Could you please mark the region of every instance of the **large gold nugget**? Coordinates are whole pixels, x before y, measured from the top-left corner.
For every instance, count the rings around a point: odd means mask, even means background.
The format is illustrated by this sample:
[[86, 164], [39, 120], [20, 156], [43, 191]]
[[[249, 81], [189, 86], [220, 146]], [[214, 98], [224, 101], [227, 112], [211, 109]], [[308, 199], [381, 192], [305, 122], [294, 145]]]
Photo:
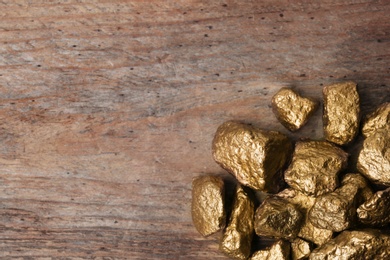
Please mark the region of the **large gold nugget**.
[[296, 237], [300, 229], [303, 220], [303, 216], [296, 206], [284, 199], [276, 196], [266, 198], [256, 211], [255, 216], [255, 231], [258, 236], [263, 236], [280, 238], [287, 239], [292, 239]]
[[328, 241], [333, 237], [333, 231], [316, 227], [310, 222], [308, 217], [308, 213], [312, 206], [314, 205], [316, 198], [304, 194], [300, 192], [290, 188], [289, 188], [282, 191], [275, 196], [277, 196], [285, 199], [296, 206], [304, 216], [303, 218], [302, 225], [299, 231], [298, 236], [308, 241], [310, 241], [318, 245], [322, 245]]
[[290, 258], [290, 243], [286, 241], [282, 240], [279, 240], [276, 242], [270, 247], [266, 249], [257, 251], [251, 256], [250, 260], [289, 260]]
[[385, 189], [387, 190], [379, 191], [376, 193], [367, 201], [358, 207], [357, 211], [358, 217], [360, 222], [367, 225], [376, 226], [385, 226], [390, 223], [390, 188]]
[[325, 141], [306, 141], [304, 142], [298, 142], [295, 147], [295, 149], [291, 163], [285, 173], [285, 181], [293, 188], [311, 196], [318, 196], [332, 191], [338, 186], [338, 173], [345, 168], [347, 164], [348, 154], [341, 149], [332, 144]]
[[364, 140], [363, 147], [358, 157], [357, 167], [359, 171], [376, 184], [380, 184], [390, 186], [390, 131], [386, 130], [379, 130], [372, 134]]
[[307, 259], [310, 254], [312, 250], [312, 245], [308, 242], [302, 239], [298, 238], [295, 238], [291, 243], [291, 258], [292, 260], [296, 260]]
[[232, 210], [229, 222], [227, 227], [223, 235], [220, 246], [220, 250], [229, 256], [235, 259], [246, 259], [249, 257], [251, 250], [251, 244], [254, 230], [253, 229], [254, 205], [253, 201], [244, 189], [238, 185], [235, 196]]
[[356, 212], [357, 204], [362, 201], [362, 192], [365, 187], [357, 185], [360, 177], [364, 180], [359, 174], [348, 174], [346, 179], [344, 179], [342, 186], [334, 191], [334, 192], [323, 195], [317, 198], [313, 206], [309, 212], [309, 219], [312, 224], [317, 227], [331, 230], [336, 232], [340, 232], [348, 228], [352, 227], [356, 219]]
[[339, 145], [345, 145], [352, 141], [358, 133], [360, 117], [360, 104], [359, 97], [356, 86], [354, 82], [349, 81], [347, 82], [334, 84], [324, 87], [323, 91], [324, 99], [324, 113], [323, 117], [324, 129], [325, 139]]
[[278, 132], [260, 130], [251, 126], [236, 122], [228, 121], [221, 125], [218, 129], [215, 135], [212, 146], [213, 156], [216, 162], [229, 172], [236, 177], [239, 182], [256, 190], [261, 190], [269, 192], [278, 192], [281, 176], [281, 169], [289, 158], [292, 149], [292, 145], [289, 139], [284, 135]]
[[355, 231], [344, 231], [334, 239], [314, 250], [310, 256], [309, 260], [325, 260], [323, 259], [332, 260], [362, 260], [375, 259], [382, 260], [389, 259], [390, 253], [390, 236], [381, 233], [380, 231], [368, 229], [367, 230]]
[[192, 217], [194, 225], [198, 232], [204, 236], [208, 236], [224, 228], [226, 223], [226, 218], [224, 196], [224, 182], [220, 177], [208, 176], [202, 176], [194, 179], [192, 183]]
[[280, 122], [285, 127], [291, 131], [295, 131], [301, 128], [307, 121], [309, 117], [313, 114], [317, 107], [317, 103], [311, 99], [307, 98], [301, 96], [290, 88], [282, 88], [273, 96], [272, 101], [272, 105], [273, 111]]
[[381, 105], [376, 109], [376, 110], [367, 116], [365, 121], [364, 122], [362, 130], [362, 134], [366, 137], [374, 133], [378, 130], [383, 129], [388, 129], [389, 132], [390, 130], [390, 103], [385, 103]]

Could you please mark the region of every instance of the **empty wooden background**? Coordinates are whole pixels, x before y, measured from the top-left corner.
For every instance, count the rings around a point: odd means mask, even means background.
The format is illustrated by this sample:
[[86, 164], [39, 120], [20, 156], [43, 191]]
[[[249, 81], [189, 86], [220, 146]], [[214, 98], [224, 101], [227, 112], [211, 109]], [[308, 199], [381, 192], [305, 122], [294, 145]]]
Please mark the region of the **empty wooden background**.
[[[353, 0], [297, 1], [277, 0], [255, 1], [224, 0], [204, 1], [196, 0], [164, 1], [54, 0], [50, 1], [0, 0], [0, 254], [1, 258], [38, 259], [62, 258], [71, 259], [226, 259], [217, 249], [218, 235], [203, 239], [193, 228], [190, 215], [191, 181], [193, 177], [206, 173], [229, 176], [212, 161], [210, 146], [213, 135], [218, 125], [228, 119], [239, 119], [264, 128], [287, 132], [275, 119], [270, 108], [270, 98], [282, 86], [292, 86], [303, 94], [321, 100], [321, 86], [342, 80], [354, 80], [358, 83], [364, 113], [371, 111], [376, 105], [390, 100], [390, 1]], [[290, 137], [322, 138], [321, 108], [305, 128]]]

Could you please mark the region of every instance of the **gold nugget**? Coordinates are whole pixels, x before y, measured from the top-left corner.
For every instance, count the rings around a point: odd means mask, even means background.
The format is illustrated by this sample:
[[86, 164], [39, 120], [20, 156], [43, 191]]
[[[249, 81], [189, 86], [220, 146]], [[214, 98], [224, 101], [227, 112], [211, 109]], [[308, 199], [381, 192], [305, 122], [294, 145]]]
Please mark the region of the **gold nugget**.
[[390, 187], [385, 190], [379, 191], [372, 196], [371, 198], [361, 205], [359, 207], [357, 210], [358, 217], [360, 222], [367, 225], [376, 226], [385, 226], [390, 223]]
[[317, 107], [317, 103], [311, 99], [307, 98], [301, 96], [293, 90], [289, 88], [282, 88], [273, 96], [272, 101], [272, 105], [273, 111], [276, 116], [283, 126], [291, 131], [295, 131], [301, 128], [307, 121], [309, 117], [313, 114]]
[[364, 140], [363, 147], [358, 157], [357, 167], [359, 171], [376, 184], [380, 184], [390, 186], [390, 131], [386, 130], [378, 130], [370, 135]]
[[380, 231], [367, 229], [368, 230], [352, 231], [344, 231], [339, 235], [327, 243], [316, 249], [312, 252], [309, 259], [312, 260], [337, 259], [348, 260], [352, 260], [363, 259], [361, 260], [375, 259], [382, 260], [389, 259], [390, 253], [390, 236], [381, 233]]
[[348, 82], [334, 84], [324, 87], [323, 91], [324, 99], [324, 113], [323, 118], [325, 139], [329, 141], [341, 145], [346, 145], [354, 139], [358, 132], [360, 116], [360, 101], [355, 82], [348, 81]]
[[276, 196], [272, 196], [265, 199], [256, 211], [255, 214], [255, 231], [258, 236], [263, 236], [280, 238], [287, 239], [292, 239], [296, 237], [300, 229], [303, 220], [303, 216], [296, 206], [284, 199]]
[[285, 199], [296, 206], [300, 211], [303, 215], [303, 219], [302, 224], [299, 231], [298, 236], [299, 237], [318, 245], [322, 245], [331, 239], [333, 235], [333, 231], [316, 227], [309, 221], [308, 213], [312, 206], [314, 205], [316, 198], [311, 196], [306, 195], [300, 192], [290, 188], [289, 188], [282, 191], [275, 196], [277, 196]]
[[390, 131], [390, 103], [385, 103], [380, 106], [373, 112], [367, 116], [362, 129], [362, 134], [366, 137], [374, 133], [378, 130], [385, 129], [387, 129], [387, 131]]
[[317, 198], [313, 206], [309, 212], [309, 220], [315, 227], [331, 230], [336, 232], [340, 232], [348, 228], [352, 227], [356, 219], [356, 210], [358, 202], [362, 200], [362, 191], [365, 188], [356, 184], [361, 181], [359, 178], [364, 178], [357, 174], [349, 174], [343, 182], [342, 186], [334, 191], [334, 192], [323, 195]]
[[249, 257], [251, 250], [251, 244], [253, 236], [253, 224], [254, 208], [254, 204], [252, 200], [245, 190], [240, 186], [238, 186], [236, 192], [235, 196], [232, 210], [229, 222], [227, 227], [223, 235], [220, 246], [220, 250], [229, 256], [235, 259], [246, 259]]
[[332, 144], [325, 141], [307, 141], [303, 142], [299, 142], [296, 144], [293, 156], [292, 161], [285, 173], [285, 180], [289, 185], [291, 187], [308, 195], [317, 196], [333, 191], [338, 185], [338, 173], [346, 167], [347, 163], [348, 154], [341, 149]]
[[294, 260], [298, 260], [307, 259], [309, 256], [312, 250], [312, 245], [308, 242], [302, 239], [298, 238], [295, 238], [291, 243], [291, 259]]
[[286, 241], [282, 240], [279, 240], [276, 242], [270, 247], [266, 249], [257, 251], [251, 256], [250, 260], [289, 260], [290, 258], [290, 243]]
[[292, 149], [292, 145], [289, 139], [284, 135], [278, 132], [268, 131], [264, 131], [251, 126], [236, 122], [228, 121], [221, 125], [218, 129], [215, 135], [212, 146], [213, 156], [216, 162], [229, 172], [236, 177], [239, 182], [256, 190], [261, 190], [269, 192], [274, 192], [278, 191], [281, 180], [281, 170], [289, 158]]
[[220, 177], [210, 176], [202, 176], [194, 179], [192, 183], [192, 217], [194, 225], [198, 232], [204, 236], [208, 236], [220, 230], [225, 227], [226, 221], [224, 194], [224, 182]]

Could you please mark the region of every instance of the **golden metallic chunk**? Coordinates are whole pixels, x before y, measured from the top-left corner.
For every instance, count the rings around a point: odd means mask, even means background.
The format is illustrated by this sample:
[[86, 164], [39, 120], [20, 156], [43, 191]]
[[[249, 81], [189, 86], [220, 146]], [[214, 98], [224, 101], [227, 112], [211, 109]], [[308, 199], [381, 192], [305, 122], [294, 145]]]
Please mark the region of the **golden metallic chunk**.
[[356, 218], [356, 210], [358, 203], [362, 201], [362, 191], [367, 185], [362, 184], [360, 187], [358, 182], [364, 181], [363, 177], [357, 174], [348, 174], [346, 179], [344, 179], [342, 186], [334, 191], [334, 192], [323, 195], [317, 198], [313, 206], [309, 212], [309, 219], [312, 224], [317, 227], [331, 230], [336, 232], [340, 232], [354, 225]]
[[204, 236], [208, 236], [220, 230], [225, 227], [226, 221], [224, 189], [224, 182], [220, 177], [210, 176], [202, 176], [194, 179], [192, 183], [192, 217], [194, 225], [198, 232]]
[[282, 191], [275, 196], [277, 196], [285, 199], [296, 206], [300, 211], [303, 215], [303, 219], [301, 227], [297, 236], [318, 245], [322, 245], [331, 239], [333, 235], [333, 231], [316, 227], [309, 221], [308, 214], [309, 211], [314, 204], [316, 199], [315, 197], [309, 196], [290, 188], [289, 188]]
[[254, 230], [253, 229], [254, 204], [248, 193], [240, 186], [238, 186], [236, 192], [235, 196], [232, 210], [229, 222], [227, 227], [223, 235], [220, 246], [220, 250], [229, 256], [235, 259], [247, 259], [251, 252], [251, 244]]
[[291, 163], [285, 173], [285, 181], [293, 188], [311, 196], [318, 196], [332, 191], [338, 186], [338, 173], [346, 167], [347, 163], [348, 154], [341, 149], [332, 144], [325, 141], [306, 141], [304, 142], [298, 142], [295, 147], [295, 149]]
[[272, 196], [265, 199], [255, 212], [255, 231], [258, 236], [277, 237], [275, 238], [291, 239], [296, 237], [300, 229], [303, 220], [303, 216], [296, 206], [290, 203], [286, 200], [282, 198], [276, 196]]
[[367, 137], [374, 133], [378, 130], [384, 129], [388, 129], [388, 131], [390, 131], [389, 126], [390, 128], [390, 103], [385, 103], [380, 106], [373, 112], [367, 116], [362, 129], [362, 134], [366, 137]]
[[256, 190], [261, 190], [270, 192], [274, 192], [278, 191], [281, 180], [281, 170], [289, 158], [292, 149], [292, 145], [289, 139], [284, 135], [278, 132], [260, 130], [251, 126], [236, 122], [228, 121], [221, 125], [218, 129], [215, 135], [212, 146], [213, 156], [216, 162], [229, 172], [236, 177], [239, 182]]
[[367, 225], [378, 226], [385, 226], [390, 223], [390, 187], [385, 190], [379, 191], [373, 195], [370, 199], [358, 207], [357, 211], [358, 217], [360, 222]]
[[360, 117], [360, 101], [356, 86], [356, 83], [349, 81], [348, 82], [338, 83], [324, 87], [323, 91], [324, 101], [324, 113], [323, 118], [325, 139], [329, 141], [341, 145], [345, 145], [352, 141], [358, 133]]
[[379, 130], [373, 133], [364, 140], [363, 147], [358, 157], [357, 167], [359, 171], [376, 184], [380, 184], [390, 186], [390, 131], [384, 130]]
[[270, 247], [266, 249], [257, 251], [251, 256], [250, 260], [289, 260], [290, 258], [290, 243], [286, 241], [282, 240], [278, 240]]
[[298, 238], [295, 238], [291, 243], [291, 259], [294, 260], [298, 260], [307, 259], [310, 254], [312, 250], [312, 245], [308, 242], [302, 239]]
[[272, 105], [273, 111], [280, 122], [285, 127], [291, 131], [295, 131], [301, 128], [307, 121], [309, 117], [313, 114], [317, 107], [318, 103], [311, 99], [307, 98], [301, 96], [293, 90], [289, 88], [282, 88], [273, 96], [272, 101]]
[[390, 236], [383, 234], [377, 230], [365, 229], [367, 230], [353, 231], [344, 231], [334, 239], [314, 250], [310, 256], [309, 260], [358, 260], [375, 259], [382, 260], [389, 259], [390, 253]]
[[369, 184], [366, 179], [361, 174], [357, 173], [348, 173], [343, 177], [341, 185], [349, 184], [354, 185], [360, 189], [359, 192], [358, 200], [357, 204], [359, 205], [371, 198], [374, 194]]

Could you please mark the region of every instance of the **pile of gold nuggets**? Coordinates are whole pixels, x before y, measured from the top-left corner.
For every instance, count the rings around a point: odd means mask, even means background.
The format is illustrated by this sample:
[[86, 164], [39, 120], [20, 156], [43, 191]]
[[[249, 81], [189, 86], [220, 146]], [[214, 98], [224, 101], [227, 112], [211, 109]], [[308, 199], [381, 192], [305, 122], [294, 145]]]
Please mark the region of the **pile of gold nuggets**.
[[[247, 124], [233, 121], [224, 122], [217, 130], [212, 145], [212, 151], [215, 161], [224, 169], [233, 175], [239, 183], [234, 192], [232, 205], [225, 205], [225, 185], [223, 179], [217, 176], [201, 176], [194, 179], [192, 185], [192, 215], [194, 226], [202, 236], [207, 236], [223, 230], [220, 246], [222, 252], [234, 259], [270, 260], [299, 259], [340, 259], [344, 260], [359, 259], [390, 259], [390, 103], [384, 103], [360, 122], [360, 103], [356, 83], [348, 81], [323, 87], [323, 120], [325, 140], [301, 140], [293, 144], [286, 135], [276, 131], [266, 131]], [[290, 88], [283, 88], [272, 97], [272, 108], [280, 123], [291, 131], [299, 130], [318, 107], [318, 102], [300, 95]], [[351, 168], [359, 172], [347, 172], [349, 156], [343, 149], [355, 139], [360, 129], [364, 139], [361, 150]], [[270, 247], [256, 251], [252, 246], [255, 235], [261, 238], [271, 238], [275, 241]], [[255, 199], [257, 193], [266, 194], [259, 204]]]

